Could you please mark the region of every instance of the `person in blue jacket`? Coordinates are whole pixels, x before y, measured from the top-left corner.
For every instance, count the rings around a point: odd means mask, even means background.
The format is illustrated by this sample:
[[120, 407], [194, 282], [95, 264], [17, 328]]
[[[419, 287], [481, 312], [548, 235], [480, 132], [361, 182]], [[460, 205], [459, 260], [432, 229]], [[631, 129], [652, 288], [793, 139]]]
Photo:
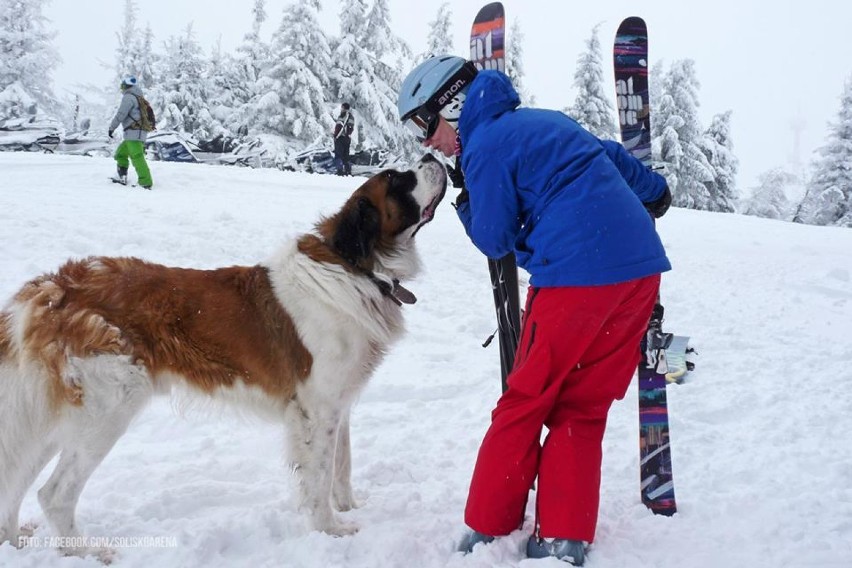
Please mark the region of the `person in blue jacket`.
[[[538, 478], [535, 528], [527, 543], [527, 555], [536, 558], [554, 556], [582, 566], [586, 544], [594, 539], [598, 510], [603, 436], [610, 404], [624, 396], [640, 358], [639, 346], [657, 297], [661, 273], [671, 268], [651, 217], [664, 215], [672, 199], [664, 178], [642, 165], [618, 143], [598, 139], [565, 114], [551, 110], [523, 108], [509, 78], [498, 71], [477, 71], [471, 62], [452, 56], [437, 56], [422, 63], [409, 74], [401, 88], [398, 105], [401, 120], [428, 147], [456, 160], [456, 168], [448, 168], [455, 186], [462, 188], [454, 204], [472, 244], [492, 260], [514, 251], [518, 265], [529, 273], [530, 279], [519, 345], [506, 392], [498, 400], [476, 461], [465, 511], [465, 522], [471, 529], [459, 548], [468, 553], [474, 545], [521, 529], [529, 491]], [[543, 444], [539, 441], [544, 426], [550, 430]]]

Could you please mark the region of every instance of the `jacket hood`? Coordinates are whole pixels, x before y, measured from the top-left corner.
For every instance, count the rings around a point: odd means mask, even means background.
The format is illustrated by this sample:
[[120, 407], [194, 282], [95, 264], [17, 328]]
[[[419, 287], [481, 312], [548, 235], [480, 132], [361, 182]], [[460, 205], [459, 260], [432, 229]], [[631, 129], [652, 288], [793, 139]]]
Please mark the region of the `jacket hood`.
[[486, 120], [494, 118], [508, 111], [515, 110], [520, 104], [520, 99], [509, 78], [501, 72], [489, 70], [479, 72], [474, 80], [469, 86], [459, 122], [459, 133], [463, 140], [469, 136], [476, 126]]

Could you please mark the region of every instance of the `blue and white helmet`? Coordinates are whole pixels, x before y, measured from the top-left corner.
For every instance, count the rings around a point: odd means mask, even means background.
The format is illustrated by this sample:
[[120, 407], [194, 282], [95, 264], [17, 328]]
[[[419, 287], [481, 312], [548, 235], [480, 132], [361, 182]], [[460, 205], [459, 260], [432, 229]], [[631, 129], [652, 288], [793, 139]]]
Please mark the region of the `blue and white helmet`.
[[136, 85], [137, 81], [136, 77], [132, 75], [128, 75], [123, 78], [121, 84], [121, 88], [124, 89], [130, 88]]
[[398, 98], [399, 119], [405, 121], [423, 107], [440, 114], [455, 128], [465, 100], [467, 88], [477, 73], [474, 65], [461, 57], [449, 55], [433, 56], [415, 67], [404, 80]]

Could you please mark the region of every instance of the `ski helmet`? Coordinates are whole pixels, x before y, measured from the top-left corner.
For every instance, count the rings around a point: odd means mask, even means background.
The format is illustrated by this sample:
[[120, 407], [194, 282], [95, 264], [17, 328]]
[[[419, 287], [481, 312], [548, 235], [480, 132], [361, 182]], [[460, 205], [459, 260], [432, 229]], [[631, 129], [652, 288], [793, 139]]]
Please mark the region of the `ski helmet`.
[[121, 86], [122, 89], [130, 88], [136, 85], [137, 81], [136, 77], [132, 75], [128, 75], [122, 79]]
[[473, 63], [457, 56], [443, 55], [428, 59], [413, 69], [403, 82], [398, 99], [398, 109], [400, 118], [420, 140], [433, 136], [438, 123], [438, 115], [443, 116], [455, 129], [463, 106], [468, 86], [476, 75], [477, 71]]

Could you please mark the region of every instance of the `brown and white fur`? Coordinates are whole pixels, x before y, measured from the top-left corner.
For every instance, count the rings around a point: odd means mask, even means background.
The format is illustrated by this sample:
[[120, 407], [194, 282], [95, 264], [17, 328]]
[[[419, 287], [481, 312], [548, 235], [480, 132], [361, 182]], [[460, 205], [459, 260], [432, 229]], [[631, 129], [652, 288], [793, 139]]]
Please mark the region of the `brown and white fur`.
[[[28, 282], [0, 313], [0, 541], [18, 545], [20, 505], [27, 489], [52, 457], [60, 455], [56, 468], [37, 496], [52, 531], [63, 536], [79, 536], [74, 509], [88, 479], [148, 400], [155, 394], [168, 394], [175, 388], [245, 406], [285, 424], [289, 461], [299, 476], [301, 505], [310, 511], [311, 528], [336, 535], [352, 534], [358, 528], [337, 519], [331, 507], [344, 511], [355, 506], [350, 481], [349, 413], [352, 403], [388, 349], [403, 331], [403, 310], [389, 291], [393, 280], [405, 281], [416, 274], [420, 266], [413, 235], [432, 218], [447, 186], [444, 166], [428, 154], [407, 172], [385, 171], [371, 178], [356, 190], [337, 214], [320, 220], [313, 231], [292, 241], [267, 262], [256, 266], [201, 270], [165, 267], [134, 258], [93, 257], [69, 262], [56, 271]], [[74, 549], [65, 553], [84, 554], [94, 551]]]

